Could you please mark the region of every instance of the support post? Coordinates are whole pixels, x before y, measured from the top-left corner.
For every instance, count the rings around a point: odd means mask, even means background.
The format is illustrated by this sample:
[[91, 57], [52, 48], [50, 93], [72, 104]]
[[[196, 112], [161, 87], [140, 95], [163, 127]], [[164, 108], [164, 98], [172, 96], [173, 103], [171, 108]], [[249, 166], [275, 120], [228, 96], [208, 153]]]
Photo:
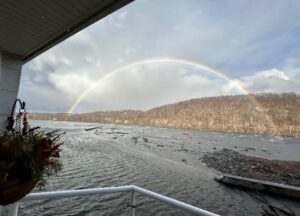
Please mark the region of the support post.
[[19, 202], [15, 202], [15, 203], [9, 205], [9, 209], [8, 216], [17, 216], [18, 214], [18, 212]]
[[5, 129], [7, 125], [7, 117], [10, 116], [11, 108], [13, 104], [13, 103], [17, 97], [19, 86], [20, 79], [21, 75], [22, 66], [23, 62], [22, 61], [18, 59], [4, 54], [0, 52], [0, 132], [4, 130], [6, 130]]
[[135, 216], [135, 210], [136, 208], [135, 203], [136, 205], [135, 198], [135, 192], [136, 191], [132, 190], [130, 200], [130, 209], [129, 216]]

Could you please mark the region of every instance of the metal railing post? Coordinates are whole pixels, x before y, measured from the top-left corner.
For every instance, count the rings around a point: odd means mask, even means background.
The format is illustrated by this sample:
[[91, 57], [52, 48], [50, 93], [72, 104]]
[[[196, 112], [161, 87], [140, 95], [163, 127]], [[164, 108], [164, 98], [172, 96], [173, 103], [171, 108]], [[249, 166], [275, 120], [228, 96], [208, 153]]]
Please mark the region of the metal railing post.
[[18, 214], [18, 212], [19, 202], [15, 202], [15, 203], [9, 205], [9, 209], [8, 216], [17, 216]]
[[135, 203], [136, 205], [135, 198], [135, 192], [136, 191], [132, 190], [130, 200], [130, 209], [129, 216], [135, 216], [135, 207], [136, 209]]

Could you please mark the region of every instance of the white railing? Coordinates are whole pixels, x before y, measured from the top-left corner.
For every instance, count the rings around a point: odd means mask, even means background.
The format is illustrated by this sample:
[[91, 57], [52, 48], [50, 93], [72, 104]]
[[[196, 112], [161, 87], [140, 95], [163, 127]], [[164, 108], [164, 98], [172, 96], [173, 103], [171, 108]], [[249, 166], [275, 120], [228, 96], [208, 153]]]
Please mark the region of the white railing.
[[102, 188], [85, 189], [73, 190], [46, 192], [30, 193], [18, 202], [10, 205], [8, 216], [17, 216], [18, 212], [19, 202], [23, 202], [28, 201], [46, 199], [55, 199], [71, 197], [92, 195], [112, 193], [117, 193], [124, 192], [131, 193], [130, 199], [130, 203], [129, 216], [135, 216], [135, 210], [136, 206], [135, 197], [135, 193], [139, 193], [154, 199], [170, 205], [179, 209], [184, 210], [188, 212], [193, 213], [196, 215], [207, 216], [218, 216], [218, 215], [202, 209], [185, 203], [165, 196], [133, 185], [129, 186], [125, 186]]

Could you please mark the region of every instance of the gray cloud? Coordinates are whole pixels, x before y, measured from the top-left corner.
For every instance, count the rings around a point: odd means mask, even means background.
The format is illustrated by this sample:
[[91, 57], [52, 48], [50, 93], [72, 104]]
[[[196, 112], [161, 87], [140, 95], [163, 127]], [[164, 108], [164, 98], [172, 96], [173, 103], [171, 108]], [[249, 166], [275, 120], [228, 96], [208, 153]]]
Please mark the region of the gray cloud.
[[[211, 75], [204, 71], [193, 71], [193, 67], [185, 66], [178, 67], [171, 64], [167, 65], [153, 64], [136, 67], [122, 71], [106, 79], [101, 79], [97, 82], [90, 81], [86, 82], [86, 88], [94, 84], [94, 86], [83, 99], [78, 106], [75, 111], [84, 112], [99, 110], [141, 109], [145, 110], [165, 104], [172, 103], [193, 98], [198, 98], [212, 96], [224, 95], [243, 94], [239, 86], [240, 85], [245, 87], [253, 92], [295, 92], [300, 93], [300, 80], [299, 73], [282, 71], [277, 69], [272, 69], [265, 71], [260, 71], [248, 76], [241, 77], [240, 79], [230, 82], [219, 77]], [[73, 84], [80, 81], [80, 77], [75, 76], [73, 77], [63, 75], [55, 77], [57, 83], [64, 83], [61, 90], [66, 94], [70, 94], [69, 92], [72, 88]]]
[[294, 74], [283, 71], [276, 69], [270, 69], [270, 70], [258, 72], [250, 76], [242, 77], [241, 79], [244, 85], [248, 87], [252, 92], [269, 92], [276, 93], [287, 92], [291, 92], [300, 93], [300, 76], [295, 76]]

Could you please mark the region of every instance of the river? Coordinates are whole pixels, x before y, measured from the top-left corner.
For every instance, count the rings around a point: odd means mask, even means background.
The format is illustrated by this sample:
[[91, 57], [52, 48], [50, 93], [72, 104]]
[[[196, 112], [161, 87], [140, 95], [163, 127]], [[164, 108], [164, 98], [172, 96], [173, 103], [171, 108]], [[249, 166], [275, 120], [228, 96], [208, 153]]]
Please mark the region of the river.
[[[64, 143], [61, 158], [64, 166], [63, 170], [58, 176], [52, 177], [44, 190], [59, 190], [127, 185], [133, 184], [171, 197], [222, 215], [242, 216], [261, 215], [264, 205], [251, 195], [238, 189], [228, 188], [214, 181], [213, 178], [217, 172], [207, 167], [201, 161], [201, 156], [206, 152], [218, 150], [225, 148], [232, 149], [241, 153], [272, 159], [300, 160], [300, 138], [285, 138], [274, 136], [251, 135], [235, 133], [207, 132], [192, 130], [157, 128], [133, 126], [109, 125], [90, 123], [39, 121], [33, 121], [33, 125], [39, 125], [45, 128], [60, 128], [67, 133], [62, 137]], [[70, 199], [46, 200], [20, 204], [20, 215], [40, 215], [44, 216], [55, 215], [85, 215], [89, 216], [96, 215], [128, 215], [129, 194], [110, 194], [85, 197], [79, 197]], [[190, 215], [186, 213], [138, 194], [136, 215]], [[269, 201], [278, 205], [286, 205], [300, 215], [300, 202], [265, 196]], [[99, 127], [98, 129], [86, 131], [84, 129]]]

